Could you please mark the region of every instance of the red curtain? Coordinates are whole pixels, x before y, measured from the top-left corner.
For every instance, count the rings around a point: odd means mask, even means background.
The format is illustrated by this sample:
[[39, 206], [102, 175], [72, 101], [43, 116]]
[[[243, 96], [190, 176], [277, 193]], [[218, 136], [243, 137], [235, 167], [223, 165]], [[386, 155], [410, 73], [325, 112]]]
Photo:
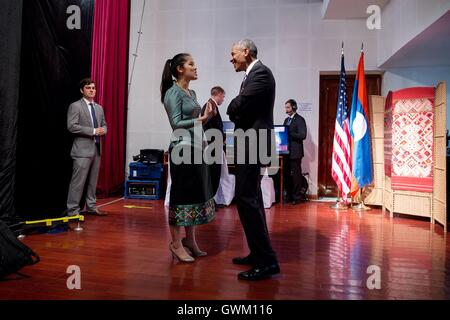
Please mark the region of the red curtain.
[[108, 133], [104, 139], [99, 177], [97, 188], [98, 196], [110, 196], [122, 191], [124, 181], [125, 163], [125, 138], [127, 91], [127, 78], [129, 27], [129, 0], [94, 0], [94, 24], [92, 40], [92, 65], [91, 76], [96, 83], [97, 89], [96, 101], [103, 106], [108, 127]]

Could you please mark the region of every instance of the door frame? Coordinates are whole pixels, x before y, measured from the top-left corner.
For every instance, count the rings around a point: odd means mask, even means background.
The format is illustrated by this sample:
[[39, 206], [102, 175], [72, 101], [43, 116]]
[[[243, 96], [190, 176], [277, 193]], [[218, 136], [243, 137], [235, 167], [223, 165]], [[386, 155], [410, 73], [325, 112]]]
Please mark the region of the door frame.
[[[326, 182], [327, 175], [331, 176], [331, 172], [327, 172], [326, 168], [321, 171], [321, 166], [320, 159], [324, 159], [327, 157], [325, 149], [320, 147], [324, 145], [328, 137], [323, 136], [320, 129], [327, 120], [322, 116], [325, 115], [325, 102], [326, 97], [322, 93], [324, 89], [322, 80], [335, 80], [339, 83], [340, 72], [336, 71], [331, 72], [320, 72], [319, 83], [319, 103], [318, 138], [318, 145], [317, 178], [317, 197], [337, 197], [337, 186], [331, 189], [323, 189], [323, 182]], [[378, 95], [381, 95], [383, 77], [384, 71], [366, 71], [365, 74], [366, 79], [375, 79], [379, 81], [378, 88]], [[354, 79], [356, 76], [356, 71], [346, 71], [346, 79]], [[350, 110], [351, 107], [351, 96], [348, 100]], [[353, 84], [350, 90], [346, 90], [352, 92], [353, 90]], [[368, 93], [368, 95], [373, 93]]]

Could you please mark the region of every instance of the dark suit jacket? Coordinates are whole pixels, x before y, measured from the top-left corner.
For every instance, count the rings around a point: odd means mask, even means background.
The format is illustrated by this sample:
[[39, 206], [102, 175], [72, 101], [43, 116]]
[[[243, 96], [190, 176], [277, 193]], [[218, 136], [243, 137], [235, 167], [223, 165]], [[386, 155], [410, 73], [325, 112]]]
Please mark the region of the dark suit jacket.
[[[271, 134], [267, 134], [265, 143], [266, 145], [267, 156], [274, 152], [275, 146], [270, 143], [274, 141], [273, 130], [273, 112], [275, 96], [275, 80], [270, 69], [258, 61], [250, 71], [242, 85], [239, 95], [232, 100], [228, 106], [227, 113], [230, 119], [235, 125], [235, 130], [240, 129], [246, 131], [251, 128], [256, 130], [257, 140], [257, 148], [261, 147], [260, 140], [261, 138], [259, 129], [272, 129]], [[246, 144], [246, 150], [249, 151], [249, 144]], [[257, 157], [259, 162], [261, 159]], [[245, 156], [248, 157], [249, 153]]]
[[[304, 154], [303, 144], [303, 140], [306, 139], [307, 133], [306, 123], [303, 117], [296, 113], [293, 118], [289, 126], [289, 149], [290, 153], [289, 158], [292, 159], [299, 159], [303, 158]], [[289, 117], [287, 117], [284, 122], [284, 125], [288, 125], [287, 124]]]
[[231, 101], [228, 107], [227, 112], [231, 121], [235, 123], [235, 129], [241, 129], [246, 130], [250, 128], [257, 129], [273, 129], [273, 111], [275, 96], [275, 80], [270, 69], [258, 61], [252, 68], [243, 84], [240, 94]]
[[[211, 118], [208, 122], [204, 123], [203, 126], [204, 131], [205, 131], [212, 128], [217, 129], [221, 131], [223, 136], [223, 140], [225, 141], [225, 136], [223, 128], [223, 122], [220, 114], [219, 109], [215, 102], [211, 99], [209, 99], [209, 100], [213, 106], [217, 109], [217, 114]], [[204, 115], [206, 107], [207, 104], [205, 104], [202, 109], [202, 110], [201, 114]]]

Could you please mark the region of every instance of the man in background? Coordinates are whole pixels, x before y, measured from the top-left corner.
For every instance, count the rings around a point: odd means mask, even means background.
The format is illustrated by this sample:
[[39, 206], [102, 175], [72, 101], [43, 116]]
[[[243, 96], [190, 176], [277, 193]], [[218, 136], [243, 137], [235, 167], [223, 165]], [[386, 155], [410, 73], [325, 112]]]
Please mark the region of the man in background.
[[284, 168], [286, 199], [289, 203], [290, 200], [294, 206], [301, 201], [307, 200], [302, 191], [302, 172], [301, 163], [304, 155], [303, 140], [306, 139], [307, 131], [305, 119], [297, 113], [297, 102], [293, 99], [289, 99], [285, 104], [285, 111], [288, 116], [283, 123], [288, 126], [289, 138], [289, 154], [285, 159]]
[[71, 151], [71, 156], [73, 160], [73, 167], [72, 176], [69, 189], [66, 212], [68, 216], [74, 216], [80, 213], [80, 203], [84, 190], [86, 190], [86, 213], [97, 215], [107, 215], [96, 208], [96, 191], [101, 155], [101, 138], [107, 133], [107, 127], [102, 106], [94, 102], [96, 91], [95, 82], [88, 78], [80, 81], [80, 91], [83, 97], [69, 106], [67, 117], [67, 128], [73, 134], [74, 139]]
[[[224, 143], [226, 137], [223, 128], [223, 122], [218, 108], [223, 102], [225, 98], [225, 93], [224, 89], [219, 86], [216, 86], [211, 89], [211, 96], [209, 100], [214, 109], [214, 114], [208, 121], [203, 124], [203, 128], [205, 132], [209, 129], [215, 129], [219, 130], [222, 134]], [[210, 166], [211, 180], [212, 180], [213, 194], [216, 194], [219, 186], [221, 173], [221, 163], [214, 163]], [[206, 102], [202, 110], [202, 115], [204, 114], [207, 104]], [[223, 207], [223, 205], [218, 205], [218, 207]]]

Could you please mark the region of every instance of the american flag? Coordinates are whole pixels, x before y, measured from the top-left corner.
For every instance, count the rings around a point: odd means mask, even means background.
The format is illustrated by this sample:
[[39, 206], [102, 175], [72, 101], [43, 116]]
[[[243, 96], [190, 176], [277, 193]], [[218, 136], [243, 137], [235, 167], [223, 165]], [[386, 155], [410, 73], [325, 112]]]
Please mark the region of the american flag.
[[337, 185], [343, 200], [347, 203], [347, 195], [350, 191], [352, 170], [351, 165], [351, 149], [350, 142], [351, 140], [349, 126], [349, 112], [347, 103], [345, 75], [344, 56], [342, 53], [341, 64], [341, 68], [339, 86], [334, 139], [333, 143], [332, 164], [331, 173], [333, 178]]

